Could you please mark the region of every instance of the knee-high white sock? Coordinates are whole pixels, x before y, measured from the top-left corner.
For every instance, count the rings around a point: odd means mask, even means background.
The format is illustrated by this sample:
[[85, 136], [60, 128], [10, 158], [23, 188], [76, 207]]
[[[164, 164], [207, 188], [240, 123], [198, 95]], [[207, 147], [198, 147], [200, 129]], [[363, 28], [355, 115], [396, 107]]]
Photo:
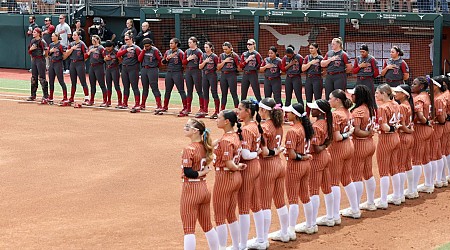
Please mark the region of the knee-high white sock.
[[372, 176], [371, 178], [365, 181], [366, 192], [367, 198], [367, 202], [370, 204], [374, 204], [374, 198], [376, 187], [376, 182], [374, 177]]
[[319, 195], [313, 195], [310, 199], [312, 204], [313, 210], [312, 225], [316, 225], [316, 220], [318, 215], [318, 211], [320, 204], [320, 199]]
[[420, 165], [416, 165], [412, 166], [412, 167], [414, 174], [414, 180], [413, 191], [416, 192], [417, 192], [417, 188], [419, 183], [420, 178], [422, 174], [422, 166]]
[[401, 172], [399, 173], [400, 179], [400, 191], [403, 196], [403, 191], [405, 186], [406, 180], [406, 174], [405, 172]]
[[264, 242], [264, 215], [263, 210], [261, 210], [253, 214], [254, 220], [255, 221], [256, 235], [258, 242]]
[[402, 194], [400, 188], [401, 183], [400, 182], [400, 175], [398, 174], [396, 174], [391, 177], [392, 178], [393, 194], [394, 198], [399, 199], [397, 198], [401, 198]]
[[270, 228], [271, 222], [271, 215], [272, 217], [271, 210], [269, 209], [265, 209], [264, 211], [263, 209], [264, 221], [264, 241], [268, 241], [268, 236]]
[[364, 185], [362, 181], [356, 181], [358, 182], [353, 182], [356, 190], [357, 202], [357, 204], [360, 204], [361, 203], [361, 199], [364, 188]]
[[344, 189], [345, 191], [351, 207], [352, 211], [357, 212], [355, 211], [359, 211], [359, 204], [357, 200], [357, 195], [355, 186], [353, 182], [352, 182], [345, 186]]
[[250, 215], [248, 214], [241, 214], [243, 215], [239, 215], [240, 237], [240, 241], [241, 247], [246, 247], [247, 245], [248, 238], [250, 227]]
[[339, 186], [332, 186], [333, 202], [333, 219], [337, 220], [338, 219], [340, 218], [340, 214], [339, 209], [340, 211], [340, 205], [341, 191]]
[[313, 226], [313, 206], [311, 201], [303, 205], [304, 213], [306, 220], [306, 226], [309, 228]]
[[384, 203], [388, 202], [387, 201], [387, 197], [389, 189], [389, 184], [390, 184], [389, 180], [389, 176], [382, 176], [380, 180], [380, 200]]
[[444, 163], [443, 159], [440, 159], [436, 161], [436, 181], [441, 182], [442, 182], [442, 175], [444, 168]]
[[227, 224], [221, 224], [223, 225], [216, 226], [216, 231], [218, 236], [219, 242], [219, 246], [222, 247], [226, 247], [227, 245], [228, 232], [227, 228]]
[[237, 221], [234, 222], [228, 225], [230, 231], [230, 235], [231, 235], [233, 249], [239, 249], [239, 243], [240, 229], [239, 222]]
[[195, 234], [186, 234], [188, 235], [184, 235], [184, 250], [195, 250], [196, 248], [196, 241]]
[[442, 172], [441, 181], [444, 182], [446, 181], [446, 168], [447, 170], [446, 163], [447, 165], [446, 161], [446, 157], [444, 155], [441, 159], [442, 164], [441, 162], [442, 166], [443, 164]]
[[437, 179], [436, 180], [437, 172], [437, 161], [431, 161], [432, 171], [431, 183], [434, 187], [434, 184]]
[[450, 177], [450, 155], [447, 155], [446, 158], [447, 166], [448, 174]]
[[326, 215], [327, 219], [333, 219], [333, 213], [334, 197], [332, 193], [328, 193], [330, 194], [325, 194], [324, 197], [326, 209]]
[[406, 172], [407, 182], [407, 187], [408, 193], [410, 193], [414, 192], [414, 170], [410, 170]]
[[433, 185], [432, 165], [431, 163], [431, 161], [423, 166], [424, 175], [425, 179], [425, 186], [427, 186], [429, 187]]
[[289, 212], [287, 207], [286, 205], [278, 209], [277, 210], [278, 215], [281, 228], [281, 231], [282, 235], [286, 235], [287, 234], [287, 230], [289, 225]]
[[218, 235], [215, 229], [214, 228], [209, 231], [205, 233], [206, 239], [207, 237], [208, 245], [210, 250], [215, 250], [219, 249], [219, 242]]
[[295, 227], [297, 220], [299, 212], [299, 208], [298, 204], [290, 204], [289, 207], [289, 226], [291, 227]]

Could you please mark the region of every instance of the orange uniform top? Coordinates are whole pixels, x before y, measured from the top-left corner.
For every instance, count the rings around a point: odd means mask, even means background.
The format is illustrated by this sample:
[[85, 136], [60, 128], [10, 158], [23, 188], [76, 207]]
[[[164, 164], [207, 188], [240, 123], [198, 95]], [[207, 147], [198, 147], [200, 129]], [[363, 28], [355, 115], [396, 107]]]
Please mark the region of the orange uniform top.
[[204, 169], [206, 161], [206, 151], [202, 142], [193, 142], [184, 148], [182, 154], [182, 162], [181, 167], [182, 171], [182, 175], [181, 177], [185, 179], [190, 179], [186, 177], [184, 175], [184, 168], [192, 168], [192, 170], [197, 171], [201, 171]]
[[[421, 92], [420, 94], [413, 96], [414, 106], [415, 112], [423, 112], [425, 118], [426, 117], [428, 120], [430, 117], [430, 108], [431, 103], [429, 95], [425, 92]], [[421, 124], [417, 121], [419, 120], [418, 116], [415, 116], [414, 123], [418, 123]]]
[[[324, 144], [326, 139], [328, 136], [327, 121], [324, 119], [320, 120], [318, 120], [312, 125], [314, 132], [314, 134], [311, 140], [311, 144], [319, 146]], [[310, 150], [311, 153], [315, 153], [313, 147], [311, 147]]]
[[[435, 110], [435, 114], [436, 116], [445, 114], [446, 116], [447, 112], [447, 104], [446, 97], [445, 93], [442, 93], [435, 97], [434, 106]], [[436, 121], [437, 123], [437, 120]]]
[[292, 127], [287, 133], [286, 137], [285, 148], [288, 149], [293, 149], [295, 152], [303, 155], [309, 153], [309, 140], [307, 144], [305, 137], [305, 133], [303, 125], [301, 123], [297, 123], [292, 126]]
[[269, 120], [271, 119], [267, 120], [263, 123], [261, 125], [263, 129], [264, 133], [263, 135], [266, 141], [267, 148], [272, 150], [279, 147], [281, 145], [283, 134], [283, 129], [282, 127], [278, 128], [276, 128], [271, 120]]
[[448, 89], [444, 94], [446, 102], [446, 110], [448, 115], [450, 115], [450, 92]]
[[412, 121], [412, 111], [410, 103], [407, 101], [409, 100], [405, 100], [404, 102], [400, 104], [400, 122], [402, 122], [409, 128], [411, 128], [413, 124]]
[[[365, 131], [369, 131], [373, 127], [375, 120], [375, 115], [374, 117], [370, 117], [370, 113], [368, 107], [364, 104], [352, 110], [353, 124], [355, 126], [359, 126], [361, 130]], [[353, 139], [364, 139], [368, 137], [362, 138], [358, 137], [355, 135], [353, 135]], [[373, 136], [372, 132], [369, 137], [369, 138]]]
[[340, 131], [340, 133], [344, 133], [349, 131], [350, 127], [352, 124], [352, 117], [348, 109], [344, 108], [345, 107], [341, 107], [337, 109], [332, 113], [333, 117], [333, 131]]
[[217, 144], [214, 149], [214, 154], [217, 155], [213, 165], [217, 168], [226, 168], [226, 161], [233, 160], [235, 164], [238, 164], [240, 160], [241, 146], [241, 142], [237, 133], [233, 131], [232, 132], [228, 132], [224, 134]]
[[242, 149], [247, 149], [251, 152], [255, 152], [258, 151], [260, 143], [260, 134], [259, 132], [257, 123], [255, 121], [251, 121], [250, 124], [246, 125], [242, 127], [242, 133], [241, 133], [243, 138], [242, 143]]

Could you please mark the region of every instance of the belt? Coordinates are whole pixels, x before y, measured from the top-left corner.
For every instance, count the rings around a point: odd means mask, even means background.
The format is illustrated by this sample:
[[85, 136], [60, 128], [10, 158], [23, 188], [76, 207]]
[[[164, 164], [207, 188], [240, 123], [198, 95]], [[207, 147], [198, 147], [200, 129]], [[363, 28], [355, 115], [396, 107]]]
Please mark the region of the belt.
[[341, 71], [337, 72], [327, 72], [327, 74], [332, 75], [341, 74], [342, 73], [346, 73], [344, 71]]
[[205, 75], [215, 73], [217, 72], [210, 70], [206, 70], [202, 72], [205, 74]]
[[256, 70], [251, 70], [249, 71], [244, 71], [244, 73], [248, 75], [252, 74], [256, 74]]
[[403, 82], [403, 80], [394, 80], [386, 79], [386, 82]]
[[91, 63], [91, 67], [102, 65], [104, 63]]
[[61, 60], [53, 60], [50, 62], [55, 63], [61, 62]]
[[124, 64], [121, 66], [128, 67], [132, 67], [136, 65], [137, 64], [129, 65], [124, 65]]
[[205, 181], [205, 179], [204, 178], [196, 179], [187, 179], [183, 178], [182, 180], [183, 184], [185, 182], [198, 182]]
[[77, 62], [81, 62], [85, 60], [72, 60], [73, 63]]
[[157, 67], [153, 67], [145, 65], [146, 66], [142, 66], [142, 68], [150, 69], [151, 68], [155, 68]]
[[222, 73], [227, 74], [235, 73], [235, 71], [222, 71]]
[[271, 80], [278, 79], [281, 77], [277, 76], [279, 77], [265, 77], [266, 79]]
[[187, 70], [199, 70], [199, 68], [197, 67], [186, 67]]
[[307, 74], [307, 77], [319, 77], [322, 75], [320, 74]]
[[301, 77], [301, 75], [299, 74], [287, 74], [287, 76], [292, 78], [295, 77]]
[[113, 64], [111, 65], [107, 65], [105, 66], [109, 69], [114, 68], [118, 66], [117, 64]]
[[373, 79], [373, 77], [371, 76], [357, 76], [358, 79], [362, 80], [369, 79]]
[[167, 70], [167, 72], [181, 72], [181, 70]]
[[42, 59], [44, 57], [42, 56], [38, 56], [34, 57], [31, 58], [35, 59]]
[[217, 171], [230, 171], [230, 169], [226, 167], [223, 168], [217, 167], [214, 169]]

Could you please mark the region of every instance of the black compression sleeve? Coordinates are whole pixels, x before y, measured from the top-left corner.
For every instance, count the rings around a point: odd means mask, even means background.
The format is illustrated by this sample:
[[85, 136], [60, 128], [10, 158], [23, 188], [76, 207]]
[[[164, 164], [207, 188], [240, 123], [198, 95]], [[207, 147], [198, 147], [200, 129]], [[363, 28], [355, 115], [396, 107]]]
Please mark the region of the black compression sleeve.
[[184, 175], [188, 178], [194, 179], [198, 177], [198, 175], [199, 175], [197, 171], [195, 171], [191, 168], [183, 168], [184, 172]]
[[268, 156], [274, 156], [275, 155], [275, 151], [270, 149], [269, 148], [269, 152]]

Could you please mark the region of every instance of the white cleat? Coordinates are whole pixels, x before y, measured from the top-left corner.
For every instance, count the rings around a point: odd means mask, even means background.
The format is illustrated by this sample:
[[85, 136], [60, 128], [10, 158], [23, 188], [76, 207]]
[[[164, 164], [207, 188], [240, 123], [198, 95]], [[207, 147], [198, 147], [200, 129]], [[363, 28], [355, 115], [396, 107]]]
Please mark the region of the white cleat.
[[402, 201], [401, 202], [401, 198], [394, 198], [393, 194], [391, 194], [387, 196], [387, 203], [389, 204], [393, 204], [398, 206], [401, 205]]
[[359, 210], [355, 212], [350, 208], [346, 208], [348, 209], [341, 210], [340, 213], [342, 216], [351, 218], [355, 219], [359, 219], [361, 216], [361, 212]]
[[295, 229], [291, 228], [292, 227], [288, 227], [287, 232], [287, 233], [289, 237], [290, 241], [295, 241], [296, 239], [296, 234]]
[[250, 249], [264, 250], [268, 248], [269, 248], [269, 242], [258, 242], [256, 238], [247, 241], [247, 248]]
[[446, 180], [443, 180], [442, 183], [443, 183], [443, 187], [448, 187], [449, 184], [448, 183]]
[[415, 199], [419, 197], [418, 192], [408, 192], [408, 190], [405, 190], [404, 193], [405, 198], [408, 199]]
[[437, 188], [442, 188], [444, 185], [444, 183], [442, 182], [435, 182], [434, 187]]
[[422, 184], [418, 186], [417, 191], [419, 192], [431, 194], [434, 192], [434, 186], [426, 186], [423, 184]]
[[336, 219], [332, 219], [334, 220], [334, 224], [336, 225], [340, 225], [341, 223], [341, 218], [340, 217]]
[[306, 223], [302, 222], [304, 223], [297, 224], [295, 227], [295, 232], [300, 233], [313, 234], [318, 232], [318, 227], [317, 225], [309, 227], [306, 226]]
[[275, 231], [277, 232], [270, 233], [268, 236], [268, 238], [274, 241], [278, 241], [286, 243], [290, 241], [290, 236], [287, 234], [283, 235], [282, 236], [281, 231]]
[[366, 201], [366, 202], [363, 203], [359, 205], [359, 208], [362, 210], [372, 211], [376, 211], [377, 209], [376, 205], [374, 204], [376, 203], [373, 203], [371, 204]]
[[386, 202], [382, 202], [381, 199], [377, 199], [376, 201], [375, 199], [375, 204], [377, 208], [378, 209], [382, 209], [384, 210], [388, 208], [388, 203]]
[[326, 226], [331, 227], [335, 226], [335, 221], [333, 219], [329, 219], [325, 216], [323, 216], [318, 218], [317, 217], [316, 224], [319, 226]]

